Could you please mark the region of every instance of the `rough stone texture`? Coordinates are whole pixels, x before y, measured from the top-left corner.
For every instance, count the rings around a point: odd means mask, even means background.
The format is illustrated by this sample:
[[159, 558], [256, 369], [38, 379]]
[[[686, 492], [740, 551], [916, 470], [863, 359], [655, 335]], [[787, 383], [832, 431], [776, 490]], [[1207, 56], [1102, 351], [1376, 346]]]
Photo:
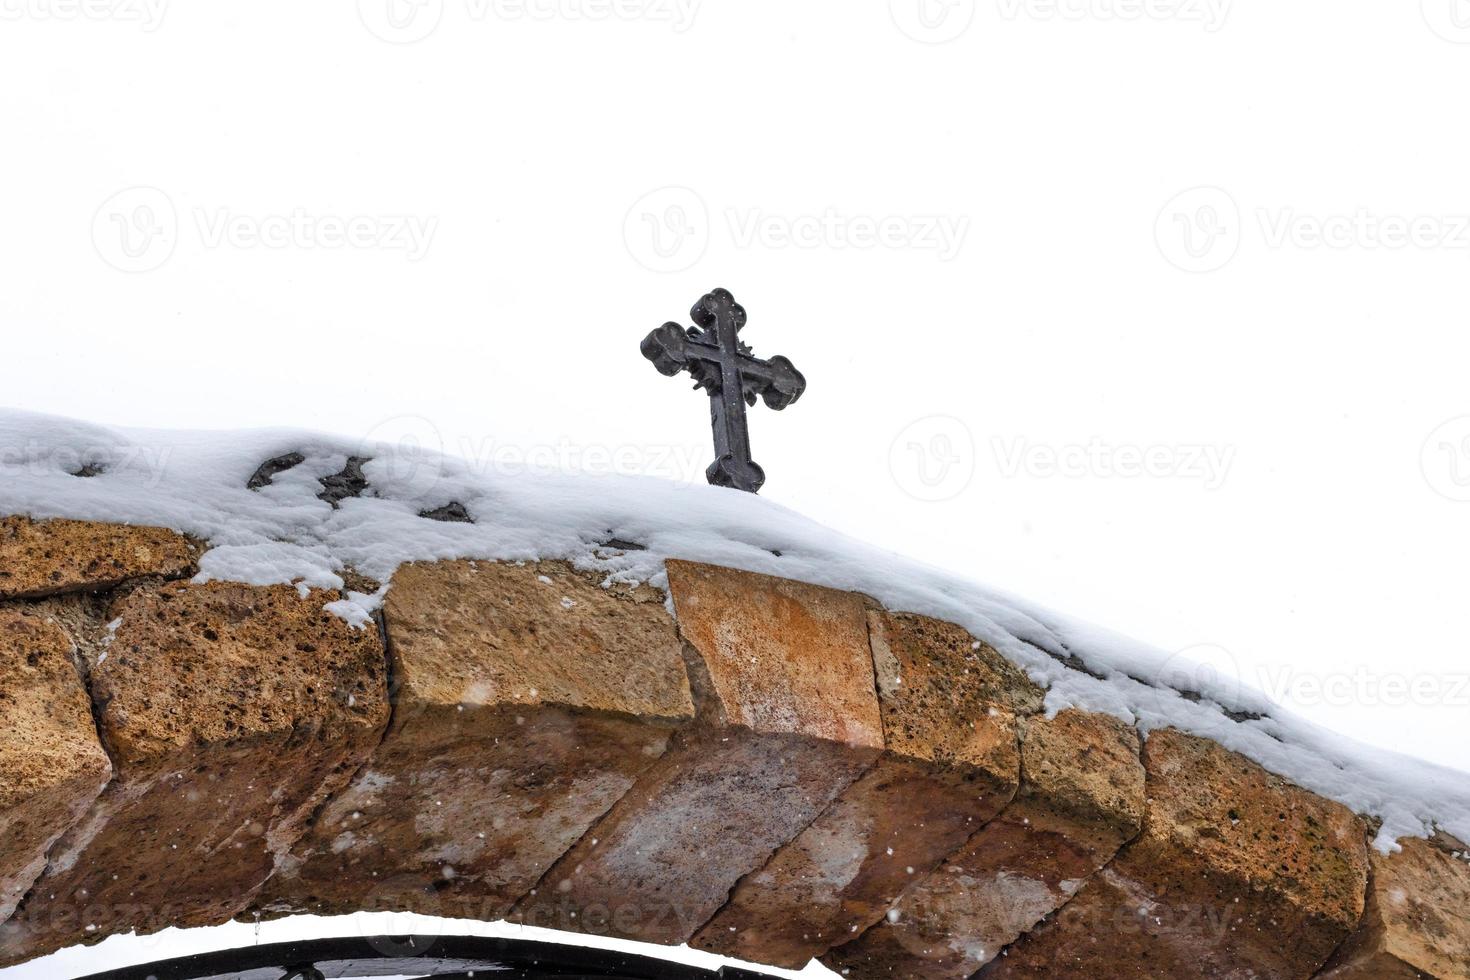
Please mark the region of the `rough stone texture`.
[[1470, 848], [1459, 842], [1443, 838], [1435, 840], [1407, 839], [1399, 841], [1403, 851], [1386, 856], [1370, 851], [1371, 879], [1364, 916], [1354, 936], [1339, 950], [1328, 970], [1321, 974], [1322, 980], [1415, 980], [1427, 977], [1436, 980], [1470, 980]]
[[109, 524], [67, 520], [34, 521], [20, 516], [0, 517], [0, 599], [39, 597], [67, 592], [105, 590], [130, 579], [153, 576], [175, 578], [191, 573], [198, 551], [186, 537], [166, 528]]
[[908, 758], [884, 757], [790, 843], [780, 848], [762, 868], [741, 881], [724, 908], [691, 941], [692, 947], [794, 970], [881, 917], [905, 886], [960, 844], [1006, 804], [1016, 784], [1003, 782], [1000, 773], [955, 768], [939, 772]]
[[1010, 802], [1019, 781], [1017, 712], [1038, 709], [1043, 693], [995, 651], [978, 643], [962, 628], [921, 616], [870, 612], [868, 617], [887, 753], [874, 769], [850, 787], [827, 811], [758, 871], [741, 881], [725, 908], [691, 941], [693, 946], [722, 954], [795, 969], [879, 921], [903, 890], [967, 840]]
[[1136, 732], [1111, 717], [1068, 710], [1049, 720], [1040, 716], [1021, 719], [1023, 785], [1014, 802], [932, 873], [912, 884], [895, 905], [893, 915], [823, 958], [829, 967], [844, 976], [910, 978], [968, 978], [1015, 939], [1062, 905], [1139, 830], [1144, 806], [1145, 777]]
[[393, 728], [348, 790], [333, 800], [262, 895], [260, 905], [330, 914], [385, 907], [480, 919], [498, 919], [631, 787], [635, 779], [661, 756], [676, 725], [693, 720], [693, 704], [678, 636], [658, 592], [645, 588], [602, 589], [598, 580], [557, 563], [524, 565], [460, 562], [408, 565], [396, 573], [385, 609], [397, 687]]
[[1211, 741], [1169, 730], [1152, 732], [1144, 746], [1148, 798], [1142, 834], [1084, 886], [1069, 904], [982, 969], [978, 977], [1122, 976], [1168, 980], [1197, 977], [1308, 978], [1318, 970], [1357, 923], [1362, 911], [1368, 869], [1363, 824], [1345, 808], [1294, 786]]
[[992, 738], [984, 722], [992, 711], [1017, 715], [1039, 712], [1045, 694], [1017, 667], [955, 625], [919, 615], [875, 611], [868, 614], [874, 669], [879, 691], [887, 750], [895, 754], [932, 762], [986, 765], [991, 761]]
[[315, 590], [303, 597], [292, 587], [256, 588], [232, 583], [178, 584], [142, 587], [114, 604], [107, 616], [120, 620], [109, 646], [91, 660], [91, 677], [105, 743], [117, 775], [84, 819], [58, 841], [44, 874], [11, 921], [0, 927], [0, 964], [117, 932], [218, 923], [241, 911], [301, 830], [303, 821], [328, 794], [340, 789], [376, 744], [388, 719], [384, 655], [375, 630], [354, 630], [322, 608], [336, 595]]
[[73, 642], [60, 625], [40, 610], [5, 605], [0, 608], [0, 784], [0, 922], [4, 922], [44, 868], [47, 849], [93, 802], [111, 775], [111, 765], [98, 739], [88, 697], [72, 658]]
[[516, 909], [515, 918], [528, 924], [668, 944], [685, 943], [722, 905], [739, 878], [761, 867], [778, 847], [790, 841], [875, 761], [883, 742], [862, 597], [749, 573], [671, 561], [667, 567], [681, 631], [692, 647], [691, 662], [702, 698], [701, 729], [671, 750], [598, 825], [571, 850]]
[[720, 738], [683, 746], [669, 754], [552, 870], [511, 917], [527, 925], [670, 945], [684, 942], [717, 911], [740, 876], [762, 864], [777, 847], [791, 839], [872, 761], [873, 751], [796, 736], [761, 736], [737, 729]]
[[[1022, 933], [975, 977], [1284, 978], [1470, 978], [1470, 861], [1459, 842], [1404, 840], [1404, 853], [1369, 860], [1359, 819], [1209, 741], [1163, 730], [1146, 743], [1147, 801], [1141, 805], [1133, 733], [1108, 718], [1072, 712], [1040, 718], [1040, 694], [1019, 672], [953, 625], [877, 610], [862, 597], [727, 570], [670, 562], [683, 642], [653, 591], [605, 589], [568, 568], [451, 562], [403, 568], [388, 601], [401, 699], [389, 737], [385, 653], [376, 630], [354, 631], [322, 608], [336, 594], [228, 584], [159, 584], [190, 569], [191, 544], [166, 530], [0, 519], [0, 593], [29, 598], [0, 602], [0, 913], [22, 900], [0, 931], [0, 966], [117, 932], [214, 923], [249, 913], [397, 908], [492, 919], [525, 889], [512, 914], [532, 924], [668, 943], [685, 941], [785, 964], [843, 938], [823, 959], [850, 977], [961, 977], [1015, 932]], [[1016, 779], [1016, 735], [1022, 786], [999, 816], [986, 817]], [[1140, 823], [1141, 833], [1095, 871]]]
[[671, 560], [666, 565], [682, 634], [701, 655], [723, 722], [766, 734], [797, 733], [858, 745], [882, 747], [882, 729], [873, 682], [873, 669], [865, 619], [866, 604], [863, 597], [778, 578], [707, 565]]

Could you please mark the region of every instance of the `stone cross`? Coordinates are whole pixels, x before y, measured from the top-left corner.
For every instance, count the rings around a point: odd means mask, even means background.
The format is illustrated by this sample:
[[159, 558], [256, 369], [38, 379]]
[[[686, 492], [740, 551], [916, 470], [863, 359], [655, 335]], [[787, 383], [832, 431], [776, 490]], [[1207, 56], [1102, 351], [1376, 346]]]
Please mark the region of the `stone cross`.
[[690, 312], [697, 327], [685, 328], [672, 321], [651, 332], [641, 343], [641, 352], [667, 377], [687, 370], [698, 388], [705, 388], [710, 396], [712, 425], [717, 459], [705, 471], [710, 484], [757, 493], [766, 479], [763, 470], [752, 460], [745, 408], [760, 396], [768, 407], [780, 411], [796, 401], [805, 390], [806, 380], [787, 358], [778, 355], [766, 360], [756, 358], [737, 335], [746, 323], [746, 312], [726, 289], [716, 289], [702, 297]]

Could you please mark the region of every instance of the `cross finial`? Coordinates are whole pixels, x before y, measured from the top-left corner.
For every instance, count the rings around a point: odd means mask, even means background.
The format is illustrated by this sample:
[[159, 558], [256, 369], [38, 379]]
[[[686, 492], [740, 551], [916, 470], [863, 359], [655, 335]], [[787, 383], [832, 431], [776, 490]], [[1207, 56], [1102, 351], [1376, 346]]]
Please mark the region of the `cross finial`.
[[641, 343], [641, 352], [667, 377], [687, 370], [698, 388], [706, 388], [711, 400], [711, 415], [717, 459], [705, 470], [709, 483], [757, 493], [765, 481], [764, 471], [752, 460], [745, 408], [761, 397], [769, 408], [780, 410], [795, 402], [805, 390], [806, 380], [787, 358], [778, 355], [766, 360], [759, 359], [737, 338], [746, 321], [746, 312], [727, 289], [716, 289], [702, 297], [691, 310], [691, 317], [698, 326], [686, 328], [672, 321], [651, 332]]

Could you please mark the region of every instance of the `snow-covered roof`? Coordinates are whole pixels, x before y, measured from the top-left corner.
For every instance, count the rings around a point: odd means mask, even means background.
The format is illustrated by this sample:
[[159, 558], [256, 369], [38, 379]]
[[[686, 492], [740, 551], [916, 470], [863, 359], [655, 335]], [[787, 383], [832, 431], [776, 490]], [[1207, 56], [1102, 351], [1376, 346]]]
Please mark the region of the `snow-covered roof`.
[[[1387, 852], [1399, 836], [1427, 836], [1437, 827], [1470, 841], [1470, 775], [1352, 741], [1292, 715], [1227, 671], [1220, 672], [848, 537], [765, 499], [730, 490], [632, 475], [480, 471], [468, 461], [403, 445], [369, 444], [298, 430], [207, 432], [120, 429], [13, 410], [0, 410], [0, 513], [168, 526], [206, 541], [199, 578], [342, 588], [348, 568], [387, 585], [372, 594], [352, 592], [329, 608], [355, 624], [364, 625], [402, 562], [458, 558], [510, 560], [564, 559], [609, 578], [666, 586], [664, 559], [681, 557], [868, 594], [890, 609], [915, 612], [960, 624], [1020, 666], [1046, 690], [1049, 713], [1073, 706], [1114, 715], [1146, 731], [1168, 726], [1211, 738], [1305, 788], [1383, 821], [1376, 845]], [[361, 457], [368, 490], [335, 503], [324, 499], [322, 479], [343, 473], [352, 457]], [[421, 516], [457, 503], [474, 523]], [[280, 466], [260, 471], [263, 462], [285, 456]]]

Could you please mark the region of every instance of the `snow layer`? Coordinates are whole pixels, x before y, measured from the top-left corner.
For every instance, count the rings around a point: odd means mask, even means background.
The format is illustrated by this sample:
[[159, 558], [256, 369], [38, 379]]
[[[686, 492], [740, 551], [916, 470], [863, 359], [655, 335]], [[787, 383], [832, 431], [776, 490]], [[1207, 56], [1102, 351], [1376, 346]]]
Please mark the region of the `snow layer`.
[[[396, 567], [405, 561], [468, 558], [508, 560], [565, 559], [614, 580], [643, 581], [666, 588], [663, 560], [675, 556], [866, 593], [890, 608], [957, 622], [1010, 658], [1046, 689], [1049, 713], [1073, 706], [1114, 715], [1147, 731], [1170, 726], [1214, 739], [1285, 778], [1383, 822], [1376, 846], [1388, 852], [1400, 836], [1428, 836], [1436, 826], [1470, 841], [1470, 775], [1353, 742], [1285, 712], [1225, 667], [1182, 659], [847, 537], [757, 496], [713, 487], [618, 475], [479, 472], [467, 461], [400, 445], [365, 445], [305, 431], [188, 432], [115, 429], [54, 417], [0, 409], [0, 513], [169, 526], [208, 541], [199, 578], [342, 588], [346, 568], [388, 584]], [[322, 478], [342, 472], [350, 456], [366, 457], [367, 493], [332, 506], [319, 498]], [[359, 626], [383, 600], [381, 589], [372, 595], [354, 592], [328, 608]], [[262, 462], [294, 451], [305, 458], [256, 491], [245, 486]], [[435, 521], [418, 515], [455, 502], [463, 506], [476, 523]], [[641, 544], [644, 550], [608, 546], [611, 541]]]

